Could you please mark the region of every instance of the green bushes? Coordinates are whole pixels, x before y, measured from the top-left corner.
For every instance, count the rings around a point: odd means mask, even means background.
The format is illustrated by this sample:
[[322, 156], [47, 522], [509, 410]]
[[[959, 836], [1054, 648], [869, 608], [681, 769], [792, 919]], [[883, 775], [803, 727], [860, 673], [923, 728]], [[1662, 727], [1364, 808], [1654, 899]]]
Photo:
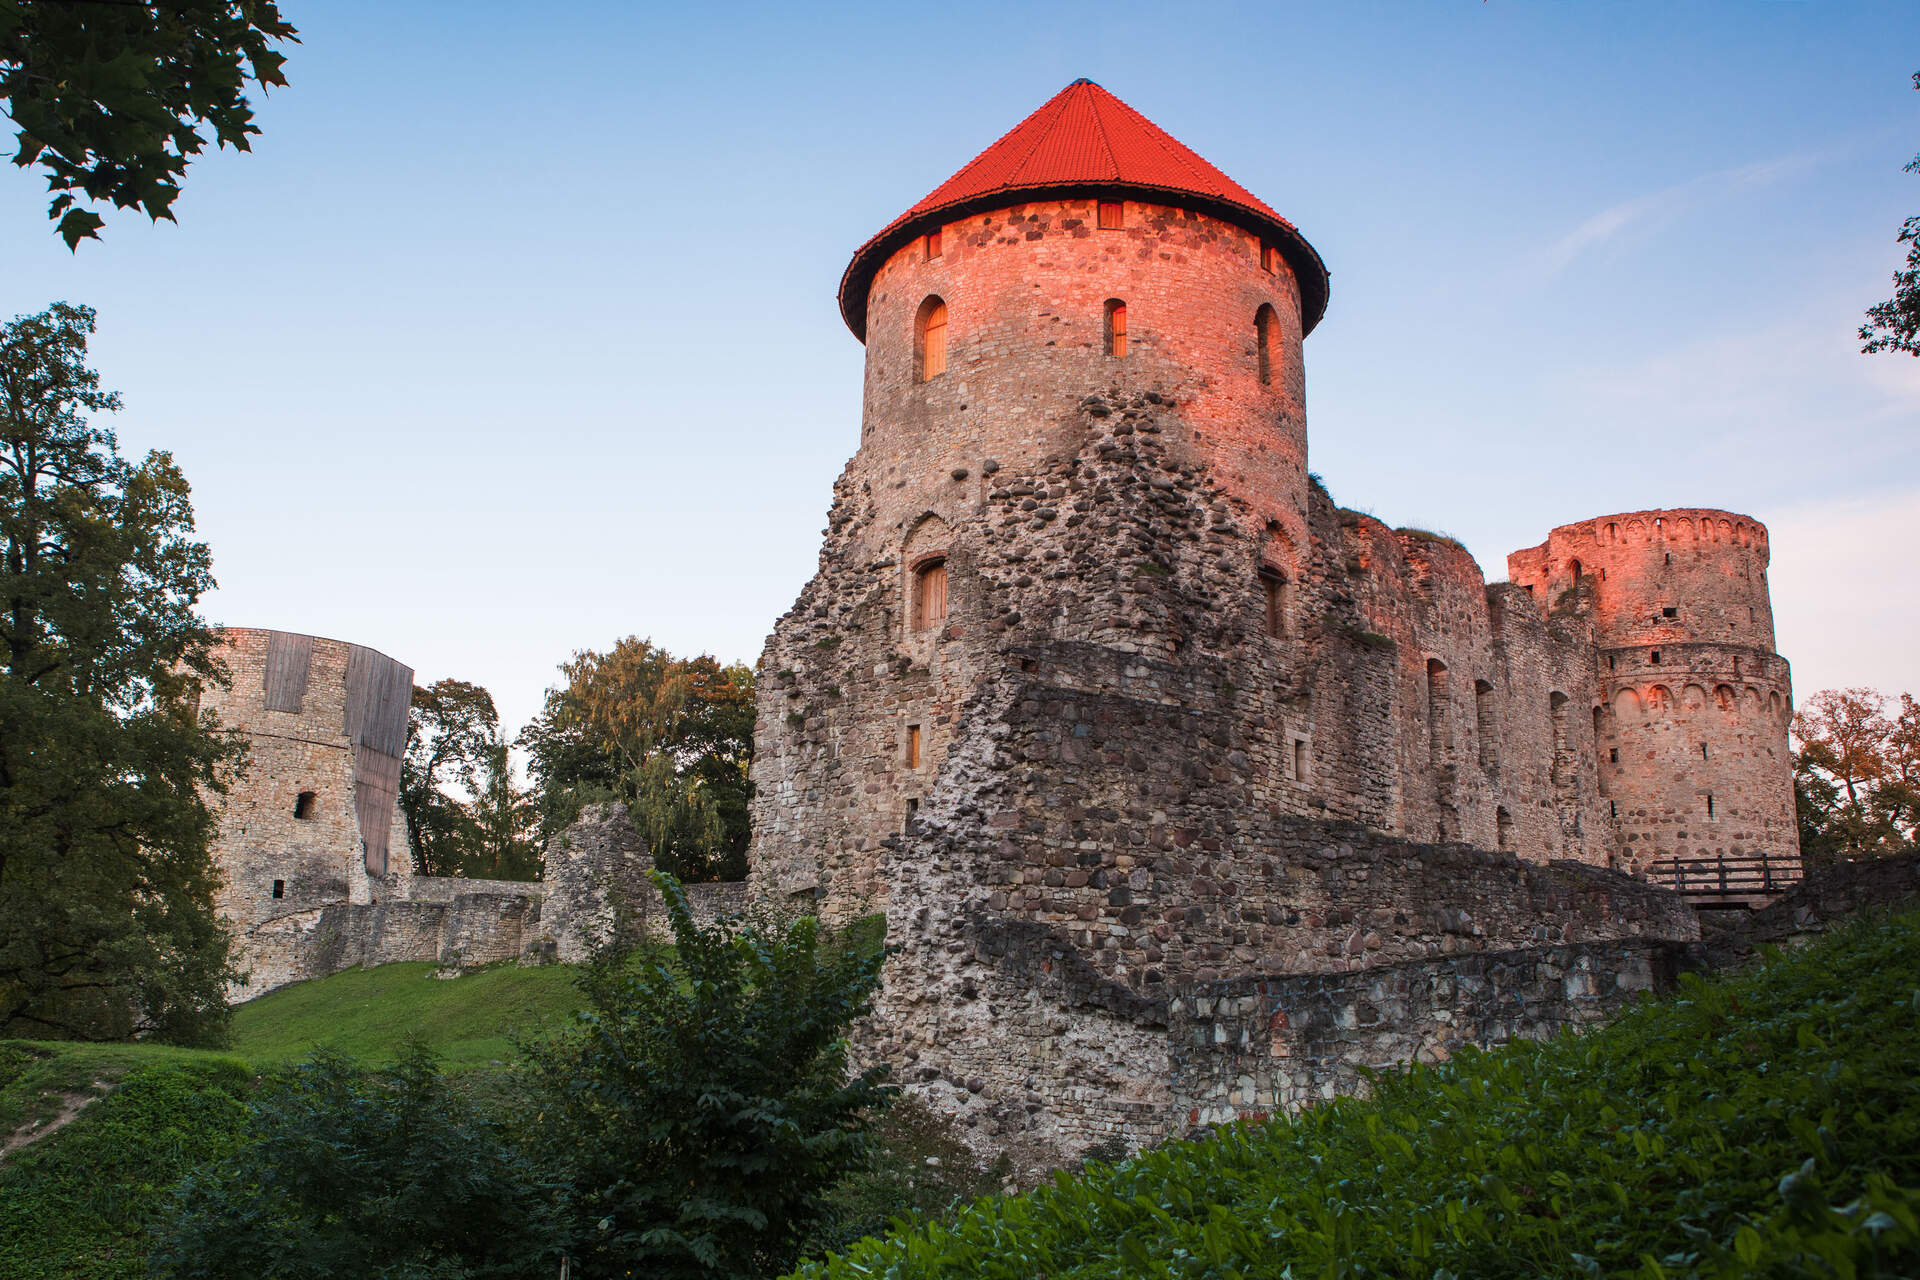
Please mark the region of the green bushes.
[[561, 1244], [555, 1197], [529, 1162], [471, 1102], [447, 1087], [430, 1052], [415, 1046], [391, 1067], [367, 1073], [342, 1055], [322, 1052], [268, 1081], [255, 1103], [248, 1141], [223, 1161], [187, 1180], [152, 1266], [155, 1275], [170, 1280], [222, 1280], [257, 1276], [288, 1280], [333, 1280], [337, 1277], [385, 1276], [443, 1280], [509, 1280], [558, 1273]]
[[870, 1157], [869, 1122], [891, 1099], [882, 1068], [849, 1074], [843, 1033], [865, 1011], [887, 949], [877, 919], [828, 936], [812, 918], [751, 920], [736, 927], [697, 928], [679, 883], [659, 875], [676, 947], [608, 946], [577, 974], [581, 1007], [568, 1028], [525, 1043], [526, 1069], [490, 1077], [486, 1102], [448, 1084], [431, 1052], [411, 1048], [395, 1066], [369, 1071], [346, 1056], [326, 1051], [267, 1080], [256, 1100], [246, 1138], [187, 1181], [153, 1255], [154, 1273], [165, 1280], [315, 1280], [363, 1276], [410, 1280], [547, 1280], [568, 1260], [573, 1275], [711, 1279], [777, 1274], [850, 1205], [828, 1199], [829, 1189]]
[[980, 1201], [951, 1220], [862, 1245], [796, 1274], [817, 1279], [961, 1277], [1407, 1277], [1411, 1280], [1517, 1276], [1707, 1277], [1915, 1275], [1920, 1255], [1920, 915], [1853, 927], [1822, 945], [1720, 983], [1689, 978], [1675, 999], [1634, 1009], [1607, 1030], [1461, 1056], [1449, 1065], [1383, 1074], [1370, 1100], [1345, 1099], [1271, 1124], [1233, 1126], [1209, 1141], [1170, 1144], [1119, 1166], [1099, 1167], [1020, 1197]]
[[753, 922], [736, 931], [697, 928], [680, 885], [656, 873], [676, 940], [675, 962], [606, 950], [586, 968], [581, 984], [587, 1005], [572, 1030], [531, 1048], [530, 1097], [538, 1104], [544, 1162], [565, 1189], [572, 1234], [569, 1250], [584, 1276], [639, 1274], [660, 1279], [773, 1275], [794, 1263], [806, 1239], [830, 1213], [826, 1191], [870, 1154], [867, 1122], [892, 1096], [882, 1067], [849, 1074], [844, 1033], [865, 1012], [885, 955], [884, 935], [867, 923], [830, 940], [813, 919]]

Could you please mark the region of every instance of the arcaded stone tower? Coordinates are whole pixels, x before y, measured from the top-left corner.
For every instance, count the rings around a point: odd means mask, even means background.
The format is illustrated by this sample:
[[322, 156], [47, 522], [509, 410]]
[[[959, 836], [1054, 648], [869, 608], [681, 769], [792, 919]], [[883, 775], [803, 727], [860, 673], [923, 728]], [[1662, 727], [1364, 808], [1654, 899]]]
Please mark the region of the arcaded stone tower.
[[[1617, 811], [1638, 822], [1597, 763], [1621, 732], [1595, 711], [1617, 698], [1596, 634], [1614, 635], [1615, 617], [1516, 581], [1491, 586], [1457, 542], [1338, 508], [1308, 472], [1302, 343], [1328, 305], [1326, 268], [1291, 223], [1110, 94], [1085, 80], [1070, 86], [860, 249], [842, 280], [841, 311], [868, 350], [860, 446], [837, 484], [818, 572], [768, 641], [759, 688], [753, 880], [837, 920], [882, 910], [897, 945], [875, 1021], [881, 1051], [992, 1145], [1054, 1159], [1104, 1135], [1137, 1140], [1196, 1121], [1290, 1104], [1334, 1079], [1286, 1056], [1281, 990], [1389, 962], [1444, 964], [1460, 953], [1694, 937], [1698, 924], [1683, 901], [1623, 874]], [[1518, 1013], [1434, 1020], [1417, 1051], [1552, 1023]], [[1553, 1002], [1598, 989], [1559, 972], [1520, 963]], [[1246, 1027], [1192, 1026], [1222, 1012], [1220, 984], [1255, 983], [1229, 1002]]]
[[1598, 697], [1593, 708], [1600, 790], [1607, 797], [1620, 864], [1641, 873], [1661, 863], [1708, 864], [1728, 857], [1764, 856], [1793, 874], [1798, 850], [1788, 734], [1792, 704], [1788, 663], [1776, 653], [1766, 574], [1769, 556], [1766, 528], [1750, 518], [1718, 510], [1678, 509], [1617, 514], [1554, 529], [1545, 544], [1509, 555], [1510, 577], [1543, 598], [1571, 596], [1593, 619]]
[[364, 646], [280, 631], [226, 627], [217, 653], [229, 669], [230, 685], [207, 691], [202, 704], [248, 743], [248, 771], [222, 802], [213, 854], [223, 880], [216, 906], [239, 936], [242, 965], [258, 969], [253, 988], [277, 985], [274, 960], [254, 940], [283, 919], [309, 915], [325, 905], [405, 896], [412, 869], [397, 798], [412, 686], [412, 669]]

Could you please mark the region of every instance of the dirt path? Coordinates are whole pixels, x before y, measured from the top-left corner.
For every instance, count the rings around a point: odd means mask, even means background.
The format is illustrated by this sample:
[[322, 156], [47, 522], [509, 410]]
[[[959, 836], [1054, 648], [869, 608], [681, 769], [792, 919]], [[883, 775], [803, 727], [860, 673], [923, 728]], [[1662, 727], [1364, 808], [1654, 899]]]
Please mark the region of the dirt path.
[[105, 1080], [94, 1080], [90, 1091], [60, 1091], [57, 1095], [60, 1099], [60, 1107], [52, 1116], [40, 1121], [27, 1123], [0, 1141], [0, 1164], [17, 1151], [61, 1129], [78, 1117], [87, 1106], [113, 1090], [113, 1083]]

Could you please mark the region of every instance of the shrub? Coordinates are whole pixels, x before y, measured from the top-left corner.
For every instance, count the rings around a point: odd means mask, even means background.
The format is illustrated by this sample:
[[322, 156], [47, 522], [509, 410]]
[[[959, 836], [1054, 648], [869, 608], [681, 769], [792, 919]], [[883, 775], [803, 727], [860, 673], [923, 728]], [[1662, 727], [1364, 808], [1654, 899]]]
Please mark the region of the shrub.
[[809, 1233], [828, 1214], [827, 1188], [869, 1155], [867, 1120], [892, 1097], [881, 1067], [850, 1075], [844, 1030], [867, 1011], [886, 951], [882, 936], [870, 926], [829, 939], [813, 918], [701, 928], [693, 922], [684, 891], [671, 877], [655, 872], [676, 941], [674, 959], [609, 947], [584, 968], [580, 983], [587, 1005], [572, 1029], [531, 1047], [530, 1084], [550, 1162], [566, 1183], [574, 1235], [573, 1256], [585, 1275], [709, 1278], [774, 1274], [791, 1264]]
[[343, 1055], [323, 1050], [265, 1084], [254, 1107], [247, 1141], [222, 1162], [185, 1182], [152, 1262], [153, 1274], [172, 1280], [325, 1280], [361, 1276], [413, 1280], [529, 1280], [556, 1274], [562, 1249], [558, 1215], [529, 1162], [462, 1096], [448, 1089], [431, 1052], [415, 1044], [393, 1066], [367, 1073]]

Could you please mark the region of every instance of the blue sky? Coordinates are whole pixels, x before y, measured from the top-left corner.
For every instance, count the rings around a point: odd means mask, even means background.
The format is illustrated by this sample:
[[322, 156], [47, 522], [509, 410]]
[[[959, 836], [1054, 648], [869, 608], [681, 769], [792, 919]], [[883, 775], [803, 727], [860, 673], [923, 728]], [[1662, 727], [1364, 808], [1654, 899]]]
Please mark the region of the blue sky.
[[857, 442], [862, 352], [833, 305], [839, 274], [860, 243], [1074, 77], [1096, 78], [1296, 222], [1332, 268], [1332, 306], [1306, 348], [1312, 464], [1342, 503], [1461, 536], [1490, 575], [1557, 523], [1656, 504], [1730, 506], [1773, 528], [1775, 611], [1799, 695], [1840, 683], [1920, 690], [1920, 360], [1857, 355], [1859, 313], [1888, 294], [1900, 220], [1920, 210], [1920, 178], [1900, 171], [1920, 145], [1920, 9], [1910, 4], [1399, 4], [762, 8], [283, 0], [302, 35], [251, 155], [217, 154], [192, 167], [174, 226], [112, 216], [103, 240], [71, 256], [48, 230], [38, 178], [0, 170], [0, 308], [10, 317], [64, 298], [100, 309], [94, 362], [127, 402], [116, 423], [127, 452], [171, 448], [188, 474], [221, 587], [206, 603], [214, 621], [314, 632], [376, 645], [430, 680], [455, 675], [493, 688], [510, 728], [528, 717], [568, 652], [639, 633], [675, 649], [749, 661], [812, 571], [832, 480]]

